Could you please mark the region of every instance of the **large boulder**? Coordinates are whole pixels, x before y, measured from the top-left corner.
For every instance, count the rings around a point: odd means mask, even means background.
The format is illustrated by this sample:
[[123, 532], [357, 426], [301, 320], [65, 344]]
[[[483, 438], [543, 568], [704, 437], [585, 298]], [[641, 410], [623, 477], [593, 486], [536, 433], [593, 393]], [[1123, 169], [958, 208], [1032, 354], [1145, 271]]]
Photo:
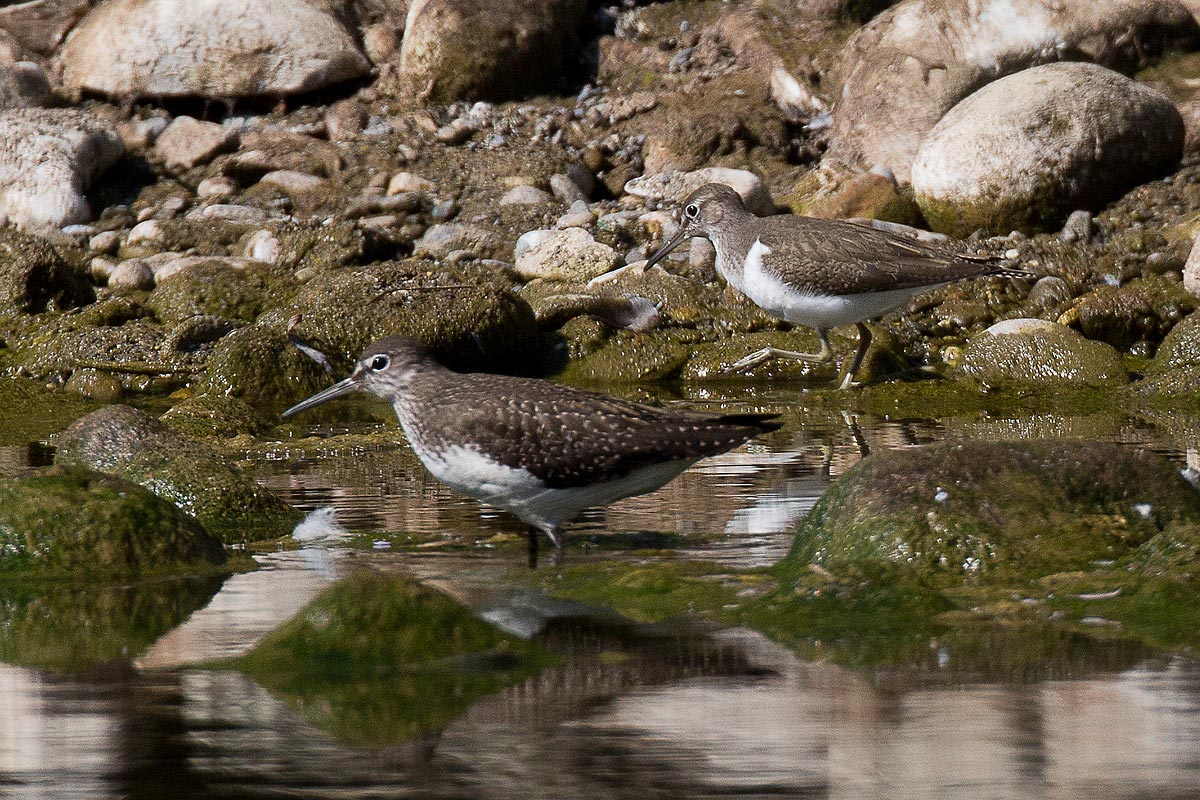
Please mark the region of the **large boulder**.
[[158, 420], [128, 406], [111, 405], [81, 417], [57, 437], [55, 463], [80, 466], [118, 476], [142, 486], [173, 503], [196, 518], [209, 533], [228, 543], [273, 539], [289, 534], [302, 515], [236, 469], [221, 452], [204, 442], [179, 433]]
[[207, 533], [194, 518], [143, 488], [117, 477], [75, 468], [55, 467], [28, 477], [0, 480], [0, 572], [59, 576], [115, 574], [128, 575], [170, 574], [212, 567], [226, 561], [221, 543]]
[[906, 0], [876, 16], [850, 39], [843, 50], [839, 70], [844, 85], [835, 114], [826, 163], [837, 171], [863, 172], [876, 166], [887, 166], [901, 182], [908, 182], [912, 163], [927, 133], [956, 103], [989, 82], [1036, 65], [1057, 61], [1090, 61], [1130, 73], [1143, 64], [1145, 57], [1169, 48], [1193, 48], [1200, 42], [1200, 28], [1190, 12], [1174, 0]]
[[307, 92], [365, 75], [370, 66], [338, 19], [303, 0], [114, 0], [96, 6], [70, 34], [58, 57], [63, 84], [72, 89], [98, 92], [118, 98], [199, 96], [208, 98], [275, 97]]
[[1096, 209], [1131, 187], [1171, 171], [1183, 155], [1184, 125], [1175, 107], [1165, 96], [1106, 68], [1084, 63], [1056, 63], [1033, 68], [995, 81], [976, 92], [949, 111], [928, 134], [912, 167], [912, 184], [917, 202], [932, 229], [962, 236], [980, 228], [999, 235], [1014, 230], [1058, 229], [1066, 215], [1076, 208]]
[[448, 102], [465, 99], [502, 99], [526, 95], [562, 82], [562, 75], [576, 59], [576, 38], [588, 5], [580, 0], [511, 0], [501, 4], [486, 0], [414, 0], [409, 8], [400, 56], [399, 77], [403, 86], [427, 101]]
[[72, 109], [23, 108], [9, 110], [0, 115], [0, 210], [11, 223], [28, 230], [60, 229], [66, 225], [90, 221], [92, 213], [84, 193], [94, 178], [114, 164], [124, 152], [122, 141], [112, 127], [85, 112]]

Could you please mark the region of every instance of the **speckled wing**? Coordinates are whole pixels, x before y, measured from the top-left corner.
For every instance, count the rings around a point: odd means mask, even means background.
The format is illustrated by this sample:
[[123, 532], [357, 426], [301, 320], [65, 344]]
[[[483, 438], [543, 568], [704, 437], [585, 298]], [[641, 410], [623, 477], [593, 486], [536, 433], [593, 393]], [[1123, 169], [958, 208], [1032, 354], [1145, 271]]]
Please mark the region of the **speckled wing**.
[[528, 471], [551, 488], [582, 486], [625, 475], [637, 468], [663, 462], [696, 459], [724, 452], [759, 434], [781, 427], [770, 419], [775, 415], [715, 415], [654, 408], [591, 392], [533, 380], [489, 375], [459, 382], [443, 399], [443, 408], [454, 406], [453, 431], [443, 429], [443, 433], [460, 441], [472, 441], [485, 455], [507, 466]]
[[962, 253], [952, 246], [920, 241], [854, 223], [793, 216], [765, 218], [758, 239], [772, 251], [764, 265], [791, 285], [820, 294], [849, 294], [917, 288], [978, 276], [1019, 272], [1002, 268], [998, 257]]

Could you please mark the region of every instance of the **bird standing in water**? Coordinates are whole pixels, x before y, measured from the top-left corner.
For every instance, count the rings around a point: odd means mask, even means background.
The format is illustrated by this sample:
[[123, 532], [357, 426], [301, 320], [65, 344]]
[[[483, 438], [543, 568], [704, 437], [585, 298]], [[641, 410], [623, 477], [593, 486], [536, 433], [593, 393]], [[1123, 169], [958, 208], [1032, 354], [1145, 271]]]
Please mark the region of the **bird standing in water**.
[[855, 323], [860, 343], [840, 388], [849, 387], [872, 340], [869, 328], [862, 323], [896, 309], [915, 296], [946, 283], [979, 276], [1032, 277], [1030, 273], [1002, 265], [997, 257], [964, 253], [948, 245], [920, 241], [854, 223], [790, 215], [759, 217], [748, 211], [738, 193], [724, 184], [705, 184], [687, 197], [682, 207], [680, 232], [649, 258], [646, 268], [654, 265], [685, 240], [694, 236], [710, 239], [716, 251], [716, 269], [728, 283], [773, 317], [814, 328], [822, 345], [817, 353], [803, 353], [766, 347], [730, 365], [729, 371], [746, 370], [778, 356], [810, 362], [828, 362], [834, 354], [827, 335], [832, 328]]
[[659, 489], [699, 459], [729, 450], [755, 436], [782, 427], [770, 414], [712, 414], [656, 408], [545, 381], [484, 373], [460, 374], [441, 366], [421, 343], [411, 338], [389, 337], [367, 346], [349, 377], [284, 411], [283, 418], [359, 391], [390, 402], [416, 455], [434, 477], [465, 495], [512, 512], [530, 526], [530, 561], [536, 564], [537, 530], [561, 548], [561, 528], [586, 509]]

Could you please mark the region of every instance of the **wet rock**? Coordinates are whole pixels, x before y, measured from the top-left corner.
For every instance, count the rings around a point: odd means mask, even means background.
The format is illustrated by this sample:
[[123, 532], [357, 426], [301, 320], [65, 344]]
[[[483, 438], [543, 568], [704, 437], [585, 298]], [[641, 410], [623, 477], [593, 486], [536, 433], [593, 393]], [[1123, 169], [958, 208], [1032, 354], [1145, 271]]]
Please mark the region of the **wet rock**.
[[56, 464], [80, 466], [116, 475], [145, 487], [195, 517], [207, 532], [226, 542], [261, 541], [287, 535], [302, 515], [237, 470], [223, 453], [200, 441], [184, 436], [159, 421], [127, 406], [113, 405], [83, 416], [57, 437]]
[[879, 164], [890, 168], [901, 184], [910, 181], [910, 168], [927, 133], [956, 103], [993, 80], [1050, 61], [1088, 61], [1131, 72], [1142, 66], [1147, 55], [1174, 48], [1191, 49], [1200, 41], [1200, 28], [1190, 13], [1174, 0], [1117, 0], [1100, 4], [1085, 2], [1048, 3], [1039, 0], [905, 0], [872, 19], [845, 44], [838, 69], [844, 83], [834, 115], [825, 167], [857, 174]]
[[[393, 746], [422, 735], [436, 735], [479, 699], [525, 679], [553, 662], [553, 656], [537, 645], [499, 631], [448, 596], [403, 577], [363, 570], [334, 584], [290, 620], [264, 638], [250, 652], [229, 664], [302, 710], [310, 722], [353, 746], [376, 748]], [[322, 665], [339, 664], [338, 670], [323, 669]]]
[[1038, 279], [1030, 291], [1027, 300], [1033, 307], [1045, 309], [1053, 308], [1070, 300], [1073, 295], [1069, 286], [1064, 280], [1056, 276], [1046, 276]]
[[0, 308], [29, 313], [39, 313], [50, 310], [64, 310], [92, 302], [95, 298], [94, 292], [86, 276], [66, 263], [46, 240], [9, 228], [0, 230]]
[[1139, 394], [1179, 398], [1200, 398], [1200, 315], [1193, 313], [1175, 326], [1162, 342], [1145, 378], [1137, 383], [1135, 387]]
[[237, 140], [236, 132], [231, 128], [215, 123], [201, 121], [185, 115], [174, 119], [158, 138], [155, 145], [158, 153], [170, 169], [185, 170], [209, 161], [218, 154], [234, 147]]
[[29, 477], [0, 480], [0, 549], [5, 555], [0, 561], [0, 573], [49, 576], [86, 575], [165, 575], [192, 572], [223, 564], [226, 559], [222, 543], [208, 534], [197, 521], [171, 503], [124, 479], [80, 468], [60, 466], [40, 471]]
[[562, 73], [574, 60], [576, 37], [586, 15], [586, 4], [577, 0], [516, 0], [500, 5], [483, 0], [416, 0], [409, 8], [400, 56], [399, 75], [401, 85], [428, 102], [450, 102], [466, 99], [504, 99], [525, 95], [560, 84]]
[[666, 172], [647, 175], [630, 180], [624, 185], [625, 192], [651, 201], [672, 203], [679, 202], [694, 190], [707, 183], [721, 183], [729, 186], [739, 193], [749, 210], [761, 217], [775, 213], [775, 205], [767, 189], [758, 176], [750, 171], [720, 167], [709, 167], [690, 172]]
[[1054, 323], [1036, 319], [1014, 319], [997, 323], [971, 339], [964, 352], [960, 372], [990, 387], [1013, 385], [1038, 385], [1049, 386], [1080, 385], [1101, 387], [1124, 385], [1128, 380], [1122, 356], [1109, 345], [1088, 340], [1073, 330]]
[[676, 331], [665, 329], [652, 334], [622, 334], [609, 339], [597, 349], [581, 358], [573, 358], [559, 378], [569, 382], [576, 380], [599, 385], [648, 382], [678, 378], [691, 355], [691, 345]]
[[950, 442], [884, 452], [862, 459], [830, 488], [805, 519], [780, 570], [792, 574], [810, 564], [837, 572], [849, 565], [866, 562], [893, 564], [914, 572], [931, 587], [1006, 581], [1025, 586], [1041, 576], [1095, 568], [1093, 562], [1118, 560], [1148, 543], [1170, 538], [1173, 528], [1200, 523], [1200, 494], [1182, 478], [1177, 467], [1160, 456], [1116, 444], [1057, 440], [1019, 443]]
[[171, 325], [196, 315], [212, 315], [229, 320], [253, 322], [265, 311], [286, 303], [300, 288], [291, 269], [252, 261], [230, 263], [229, 259], [195, 257], [195, 262], [186, 268], [164, 277], [160, 274], [156, 287], [145, 303], [164, 324]]
[[237, 398], [256, 410], [273, 415], [316, 392], [329, 383], [329, 377], [323, 368], [293, 345], [281, 330], [266, 325], [241, 328], [220, 340], [208, 360], [206, 370], [199, 384], [202, 392], [211, 396]]
[[431, 226], [420, 239], [414, 243], [414, 256], [445, 260], [453, 251], [466, 250], [481, 258], [496, 258], [501, 255], [502, 241], [496, 233], [488, 229], [466, 223], [442, 223]]
[[922, 144], [912, 168], [913, 194], [932, 229], [963, 236], [981, 228], [999, 235], [1014, 230], [1057, 229], [1066, 213], [1081, 206], [1095, 207], [1136, 185], [1171, 171], [1182, 158], [1184, 131], [1178, 112], [1167, 98], [1108, 69], [1084, 63], [1059, 63], [1037, 67], [995, 81], [952, 108], [930, 132]]
[[226, 439], [241, 435], [258, 435], [273, 424], [262, 413], [240, 398], [220, 395], [204, 395], [186, 399], [174, 405], [160, 417], [162, 422], [178, 432], [190, 437]]
[[1161, 276], [1133, 280], [1121, 286], [1099, 286], [1081, 297], [1065, 318], [1074, 321], [1087, 338], [1105, 342], [1119, 349], [1127, 349], [1138, 342], [1159, 343], [1178, 322], [1197, 308], [1200, 303], [1178, 283]]
[[596, 241], [588, 232], [580, 228], [569, 228], [559, 231], [553, 231], [518, 256], [515, 265], [516, 272], [527, 281], [537, 278], [581, 283], [609, 271], [619, 265], [619, 256], [613, 248]]
[[546, 297], [535, 306], [535, 314], [539, 327], [545, 330], [557, 330], [572, 319], [581, 316], [588, 316], [598, 320], [610, 327], [630, 330], [636, 332], [646, 332], [658, 326], [660, 318], [656, 304], [650, 299], [630, 294], [618, 297], [592, 294], [565, 294]]
[[294, 314], [303, 315], [295, 334], [334, 360], [339, 372], [346, 371], [368, 342], [390, 335], [411, 335], [423, 341], [447, 364], [457, 369], [526, 373], [542, 341], [530, 306], [509, 289], [511, 279], [474, 272], [469, 275], [447, 269], [429, 272], [418, 265], [383, 263], [367, 267], [351, 268], [314, 274], [289, 304], [265, 316], [261, 323], [278, 322], [281, 328]]
[[202, 97], [216, 99], [243, 97], [277, 97], [306, 92], [365, 75], [370, 67], [346, 29], [332, 16], [303, 0], [199, 0], [182, 4], [169, 0], [114, 0], [95, 7], [73, 30], [58, 55], [63, 83], [69, 88], [97, 92], [118, 98]]
[[88, 222], [93, 216], [84, 194], [94, 178], [114, 164], [123, 154], [122, 142], [113, 127], [83, 112], [70, 109], [30, 109], [13, 109], [0, 116], [0, 210], [10, 223], [29, 230], [60, 229], [68, 224]]
[[26, 61], [19, 61], [15, 63], [0, 66], [0, 110], [16, 108], [36, 107], [45, 106], [50, 98], [51, 89], [48, 77], [38, 64]]

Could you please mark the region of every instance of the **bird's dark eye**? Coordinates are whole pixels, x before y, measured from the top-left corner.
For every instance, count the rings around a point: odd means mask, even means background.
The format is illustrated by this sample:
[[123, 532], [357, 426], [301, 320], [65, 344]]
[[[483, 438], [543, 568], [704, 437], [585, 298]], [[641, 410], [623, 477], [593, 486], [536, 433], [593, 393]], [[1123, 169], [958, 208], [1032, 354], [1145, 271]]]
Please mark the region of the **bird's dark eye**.
[[375, 371], [384, 371], [389, 365], [389, 360], [387, 356], [381, 355], [377, 355], [370, 361], [370, 368]]
[[697, 204], [693, 203], [687, 205], [684, 210], [686, 216], [691, 219], [696, 219], [699, 214], [699, 208]]

